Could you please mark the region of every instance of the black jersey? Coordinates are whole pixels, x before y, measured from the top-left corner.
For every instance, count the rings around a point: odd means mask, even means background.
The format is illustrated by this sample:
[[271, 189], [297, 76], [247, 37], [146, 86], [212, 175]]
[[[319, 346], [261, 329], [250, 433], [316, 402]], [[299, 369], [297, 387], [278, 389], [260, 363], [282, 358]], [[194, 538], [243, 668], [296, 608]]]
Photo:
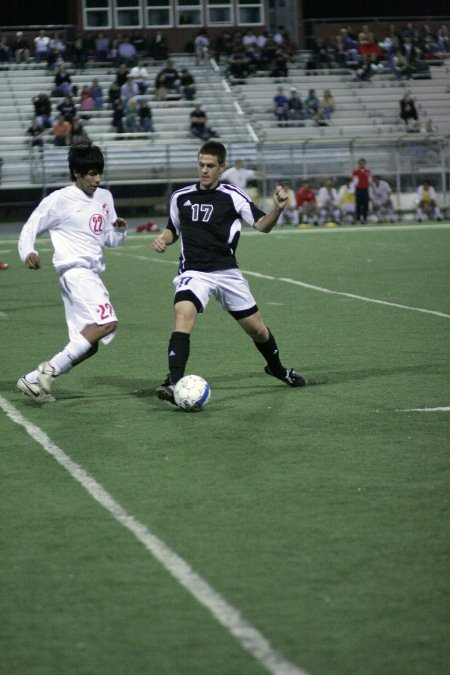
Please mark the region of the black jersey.
[[235, 255], [243, 221], [252, 226], [261, 217], [265, 215], [251, 200], [247, 194], [234, 185], [219, 183], [214, 189], [202, 190], [197, 183], [173, 192], [170, 203], [170, 213], [167, 228], [171, 230], [176, 238], [180, 237], [181, 245], [179, 272], [193, 270], [210, 272], [238, 267]]

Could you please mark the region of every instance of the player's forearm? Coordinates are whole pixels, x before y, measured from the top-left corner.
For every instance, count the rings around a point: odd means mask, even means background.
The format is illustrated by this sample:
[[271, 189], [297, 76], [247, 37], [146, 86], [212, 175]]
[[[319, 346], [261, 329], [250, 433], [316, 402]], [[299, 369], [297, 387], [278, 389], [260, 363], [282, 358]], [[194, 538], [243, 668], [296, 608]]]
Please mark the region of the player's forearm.
[[271, 212], [270, 212], [256, 221], [254, 225], [254, 228], [261, 232], [266, 233], [270, 232], [276, 223], [283, 209], [279, 207], [274, 207]]

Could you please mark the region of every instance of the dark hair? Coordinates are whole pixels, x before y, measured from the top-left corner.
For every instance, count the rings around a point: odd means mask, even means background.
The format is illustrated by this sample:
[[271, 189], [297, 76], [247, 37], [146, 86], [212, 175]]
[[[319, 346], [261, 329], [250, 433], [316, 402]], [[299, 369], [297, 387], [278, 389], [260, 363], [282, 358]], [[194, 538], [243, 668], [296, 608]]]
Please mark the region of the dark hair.
[[90, 170], [97, 170], [101, 175], [104, 170], [104, 158], [102, 152], [99, 147], [94, 145], [90, 142], [82, 142], [71, 146], [68, 155], [68, 161], [71, 179], [75, 181], [76, 180], [75, 171], [79, 173], [81, 177], [85, 176]]
[[211, 155], [216, 156], [220, 165], [224, 165], [226, 162], [226, 154], [227, 154], [225, 146], [219, 142], [210, 140], [205, 142], [199, 149], [198, 155]]

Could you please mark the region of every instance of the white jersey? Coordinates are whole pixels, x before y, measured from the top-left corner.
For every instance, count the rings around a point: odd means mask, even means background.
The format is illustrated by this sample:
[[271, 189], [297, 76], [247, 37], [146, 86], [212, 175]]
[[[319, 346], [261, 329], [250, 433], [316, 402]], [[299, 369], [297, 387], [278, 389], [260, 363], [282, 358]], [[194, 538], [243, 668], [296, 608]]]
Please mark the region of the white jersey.
[[245, 190], [247, 184], [247, 180], [254, 177], [255, 173], [253, 170], [242, 168], [231, 167], [222, 173], [220, 180], [226, 183], [231, 183], [236, 186], [243, 190]]
[[385, 204], [389, 201], [390, 197], [392, 191], [390, 185], [385, 180], [380, 180], [377, 186], [374, 181], [369, 188], [370, 197], [374, 203], [382, 205]]
[[63, 188], [55, 191], [45, 198], [33, 212], [21, 231], [18, 245], [20, 258], [23, 262], [31, 252], [37, 253], [35, 246], [36, 236], [48, 230], [54, 248], [53, 263], [56, 270], [61, 274], [74, 267], [88, 268], [99, 274], [105, 270], [103, 251], [104, 246], [116, 247], [122, 244], [126, 233], [112, 227], [117, 218], [111, 193], [107, 189], [98, 188], [91, 198], [74, 184]]
[[336, 207], [338, 204], [338, 198], [337, 193], [335, 188], [331, 188], [329, 191], [325, 186], [320, 188], [317, 197], [317, 203], [319, 208], [330, 207]]

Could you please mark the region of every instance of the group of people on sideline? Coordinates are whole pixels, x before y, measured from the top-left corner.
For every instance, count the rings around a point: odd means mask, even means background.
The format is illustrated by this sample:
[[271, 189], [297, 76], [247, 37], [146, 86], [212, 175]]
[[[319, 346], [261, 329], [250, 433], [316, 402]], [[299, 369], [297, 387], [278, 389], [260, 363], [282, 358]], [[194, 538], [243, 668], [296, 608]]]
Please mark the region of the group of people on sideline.
[[[288, 182], [281, 182], [288, 196], [288, 204], [280, 216], [277, 224], [305, 227], [312, 225], [323, 225], [331, 227], [341, 224], [365, 224], [372, 218], [375, 223], [397, 222], [398, 218], [393, 202], [391, 184], [380, 175], [371, 176], [366, 166], [365, 160], [362, 159], [350, 178], [337, 187], [334, 179], [326, 178], [317, 190], [313, 187], [312, 181], [306, 180], [296, 189]], [[420, 222], [427, 218], [440, 221], [443, 217], [442, 212], [438, 205], [436, 192], [430, 182], [424, 181], [417, 189], [415, 201], [415, 218]]]

